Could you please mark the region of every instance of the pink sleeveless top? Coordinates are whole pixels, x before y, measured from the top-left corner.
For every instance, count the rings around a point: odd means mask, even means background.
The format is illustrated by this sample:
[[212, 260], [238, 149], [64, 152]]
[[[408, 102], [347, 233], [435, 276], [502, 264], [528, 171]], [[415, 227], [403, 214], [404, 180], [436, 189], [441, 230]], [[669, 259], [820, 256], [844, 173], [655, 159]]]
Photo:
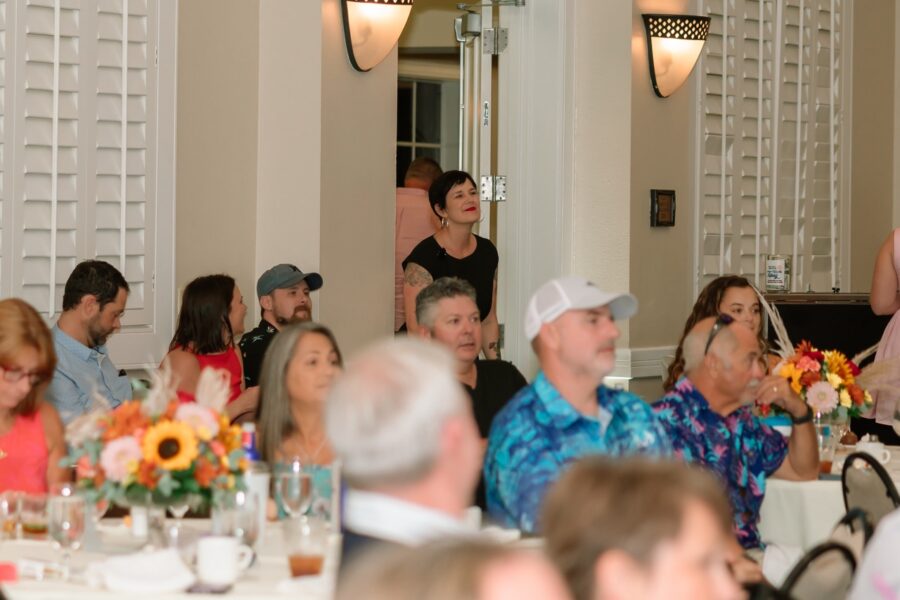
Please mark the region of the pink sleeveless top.
[[[241, 386], [243, 379], [242, 366], [236, 350], [232, 345], [224, 353], [206, 355], [194, 354], [199, 363], [201, 371], [207, 368], [227, 371], [229, 378], [229, 403], [236, 399], [242, 392]], [[177, 394], [180, 402], [184, 403], [196, 401], [195, 394], [179, 390]]]
[[[885, 390], [872, 393], [874, 405], [871, 411], [865, 416], [874, 417], [877, 423], [888, 425], [892, 425], [894, 413], [900, 400], [900, 392], [893, 390]], [[890, 359], [900, 356], [900, 310], [893, 315], [886, 327], [878, 347], [875, 357], [876, 362]], [[893, 230], [893, 265], [900, 279], [900, 228]]]
[[43, 424], [39, 410], [35, 410], [31, 415], [17, 415], [12, 428], [8, 433], [0, 436], [0, 492], [11, 490], [21, 491], [29, 493], [44, 493], [48, 492], [47, 471], [49, 454]]

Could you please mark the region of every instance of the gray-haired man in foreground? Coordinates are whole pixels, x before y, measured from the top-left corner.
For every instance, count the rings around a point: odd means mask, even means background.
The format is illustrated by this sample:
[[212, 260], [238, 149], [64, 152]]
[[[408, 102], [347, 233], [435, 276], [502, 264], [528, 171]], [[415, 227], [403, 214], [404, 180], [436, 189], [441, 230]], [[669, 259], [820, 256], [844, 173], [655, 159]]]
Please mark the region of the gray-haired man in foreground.
[[471, 504], [481, 465], [479, 435], [467, 397], [455, 376], [455, 360], [447, 350], [435, 344], [411, 338], [397, 338], [371, 347], [353, 360], [334, 383], [326, 403], [326, 423], [328, 436], [336, 455], [342, 461], [342, 473], [349, 486], [345, 500], [342, 569], [364, 548], [380, 541], [396, 545], [415, 546], [437, 539], [471, 535], [463, 520], [465, 509]]

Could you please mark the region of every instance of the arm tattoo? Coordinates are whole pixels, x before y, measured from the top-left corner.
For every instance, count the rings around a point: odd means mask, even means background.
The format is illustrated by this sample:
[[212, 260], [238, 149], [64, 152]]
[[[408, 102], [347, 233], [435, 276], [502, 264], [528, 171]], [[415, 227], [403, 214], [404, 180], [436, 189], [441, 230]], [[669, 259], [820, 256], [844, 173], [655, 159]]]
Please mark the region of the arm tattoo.
[[421, 266], [415, 263], [408, 263], [404, 273], [405, 282], [409, 285], [415, 287], [423, 287], [428, 285], [434, 281], [430, 273]]

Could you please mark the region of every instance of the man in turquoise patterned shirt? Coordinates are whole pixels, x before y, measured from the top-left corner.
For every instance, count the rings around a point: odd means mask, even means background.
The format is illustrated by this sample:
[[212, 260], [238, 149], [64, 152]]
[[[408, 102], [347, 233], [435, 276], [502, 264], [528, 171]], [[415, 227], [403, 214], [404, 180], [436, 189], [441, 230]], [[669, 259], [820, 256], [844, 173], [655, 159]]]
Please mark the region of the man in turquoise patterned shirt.
[[505, 525], [534, 533], [539, 527], [536, 521], [545, 492], [571, 461], [590, 454], [668, 456], [671, 451], [668, 439], [649, 406], [633, 394], [604, 386], [602, 381], [615, 367], [615, 340], [620, 336], [615, 321], [629, 318], [637, 312], [637, 300], [629, 294], [605, 293], [583, 278], [571, 276], [548, 281], [529, 300], [525, 318], [525, 332], [540, 361], [541, 370], [532, 384], [520, 391], [495, 418], [490, 434], [484, 468], [488, 509], [491, 516]]

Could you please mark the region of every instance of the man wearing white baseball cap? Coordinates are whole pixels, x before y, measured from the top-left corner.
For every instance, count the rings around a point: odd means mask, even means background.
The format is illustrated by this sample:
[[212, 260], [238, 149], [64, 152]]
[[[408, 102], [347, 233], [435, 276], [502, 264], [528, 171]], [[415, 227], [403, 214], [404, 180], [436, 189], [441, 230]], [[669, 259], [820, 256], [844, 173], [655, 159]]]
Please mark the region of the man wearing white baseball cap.
[[590, 454], [668, 456], [671, 452], [670, 443], [649, 405], [633, 394], [604, 386], [602, 381], [615, 367], [615, 340], [620, 336], [615, 321], [629, 318], [637, 312], [637, 300], [630, 294], [604, 292], [583, 277], [569, 276], [551, 280], [540, 287], [531, 298], [526, 309], [525, 332], [540, 362], [541, 369], [533, 383], [521, 390], [495, 418], [490, 434], [484, 468], [488, 510], [494, 519], [527, 532], [535, 532], [539, 525], [536, 521], [545, 492], [571, 461]]

